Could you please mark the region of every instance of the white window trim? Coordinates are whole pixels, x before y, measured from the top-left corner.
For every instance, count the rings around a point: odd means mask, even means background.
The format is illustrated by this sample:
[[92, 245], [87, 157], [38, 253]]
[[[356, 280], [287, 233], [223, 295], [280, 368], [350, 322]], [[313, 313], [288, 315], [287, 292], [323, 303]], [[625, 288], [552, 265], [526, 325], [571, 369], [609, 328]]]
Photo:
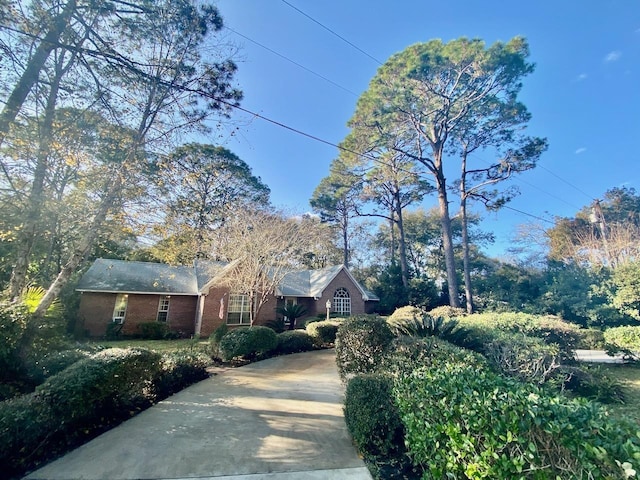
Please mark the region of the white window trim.
[[[159, 297], [158, 308], [156, 317], [156, 321], [162, 323], [168, 323], [169, 318], [170, 300], [171, 297], [168, 295]], [[165, 320], [160, 320], [160, 313], [166, 313]], [[166, 299], [166, 308], [163, 309], [164, 303]]]
[[[112, 315], [112, 323], [123, 324], [126, 317], [126, 313], [128, 305], [128, 294], [117, 294]], [[123, 307], [124, 308], [118, 308]]]
[[[227, 316], [226, 321], [227, 325], [250, 325], [250, 300], [248, 295], [244, 294], [229, 294], [229, 301], [227, 309]], [[236, 311], [232, 310], [232, 305], [233, 303], [232, 298], [234, 297], [241, 297], [240, 311]], [[240, 321], [238, 322], [230, 323], [229, 318], [229, 313], [234, 314], [240, 313]]]
[[[345, 315], [350, 316], [352, 311], [351, 298], [349, 291], [343, 287], [339, 287], [334, 293], [332, 300], [332, 311], [340, 315]], [[338, 296], [338, 294], [343, 292], [347, 295], [343, 296], [343, 295]], [[347, 308], [343, 308], [346, 306]], [[340, 309], [337, 308], [340, 307]]]

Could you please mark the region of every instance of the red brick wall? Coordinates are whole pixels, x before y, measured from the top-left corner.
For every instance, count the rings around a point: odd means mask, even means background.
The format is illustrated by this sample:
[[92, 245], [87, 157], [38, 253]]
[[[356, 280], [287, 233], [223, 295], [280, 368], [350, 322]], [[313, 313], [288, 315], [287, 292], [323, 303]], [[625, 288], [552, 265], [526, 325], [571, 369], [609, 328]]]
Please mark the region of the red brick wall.
[[[317, 302], [317, 308], [321, 311], [326, 312], [326, 303], [328, 299], [333, 303], [333, 297], [337, 289], [341, 288], [345, 288], [349, 293], [351, 301], [351, 314], [354, 315], [366, 313], [365, 304], [360, 290], [359, 290], [345, 271], [341, 270], [340, 272], [325, 289], [321, 298]], [[331, 310], [333, 313], [333, 304]]]
[[[104, 336], [108, 325], [112, 322], [112, 316], [116, 298], [116, 294], [110, 293], [102, 293], [82, 292], [79, 310], [79, 317], [82, 324], [82, 329], [87, 332], [90, 337], [97, 337]], [[156, 321], [158, 305], [161, 295], [151, 295], [129, 294], [125, 319], [122, 333], [126, 335], [134, 335], [138, 333], [137, 325], [141, 323]], [[194, 333], [194, 328], [197, 297], [193, 296], [174, 296], [170, 297], [168, 324], [171, 330], [180, 332], [187, 336]]]

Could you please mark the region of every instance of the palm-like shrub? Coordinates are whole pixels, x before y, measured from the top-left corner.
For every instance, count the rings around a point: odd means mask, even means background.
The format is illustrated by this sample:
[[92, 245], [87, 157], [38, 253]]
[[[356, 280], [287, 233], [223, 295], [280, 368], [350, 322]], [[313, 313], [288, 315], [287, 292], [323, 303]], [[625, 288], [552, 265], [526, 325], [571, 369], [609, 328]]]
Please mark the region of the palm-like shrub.
[[289, 321], [289, 329], [292, 330], [295, 328], [295, 319], [302, 317], [306, 313], [306, 309], [303, 305], [297, 304], [289, 304], [282, 307], [277, 307], [277, 312], [286, 317]]

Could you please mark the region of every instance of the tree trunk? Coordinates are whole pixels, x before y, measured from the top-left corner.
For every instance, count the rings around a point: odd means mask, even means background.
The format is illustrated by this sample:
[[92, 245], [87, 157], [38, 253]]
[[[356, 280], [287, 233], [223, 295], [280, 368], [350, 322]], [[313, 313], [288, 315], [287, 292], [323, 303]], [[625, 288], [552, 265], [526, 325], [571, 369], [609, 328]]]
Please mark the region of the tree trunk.
[[56, 106], [60, 84], [64, 70], [57, 67], [56, 74], [51, 85], [45, 108], [44, 116], [39, 133], [39, 142], [36, 161], [36, 166], [34, 171], [31, 189], [27, 202], [25, 220], [17, 238], [16, 247], [16, 258], [9, 285], [10, 298], [15, 301], [21, 294], [25, 286], [30, 254], [36, 237], [37, 225], [40, 220], [43, 201], [44, 184], [48, 168]]
[[48, 32], [38, 46], [34, 54], [29, 61], [25, 70], [8, 98], [0, 115], [0, 146], [2, 145], [12, 123], [16, 117], [33, 86], [37, 81], [40, 73], [49, 55], [58, 45], [60, 37], [67, 27], [71, 17], [76, 9], [76, 0], [69, 0], [65, 6], [61, 14], [56, 17], [51, 21]]
[[438, 167], [435, 177], [438, 194], [439, 209], [442, 231], [443, 248], [444, 252], [449, 294], [450, 306], [458, 308], [460, 304], [458, 296], [458, 286], [452, 237], [452, 232], [446, 188], [446, 182], [442, 168], [441, 157], [436, 163]]
[[398, 234], [399, 254], [402, 280], [403, 286], [408, 293], [409, 285], [409, 278], [407, 257], [405, 236], [402, 211], [402, 206], [399, 198], [395, 198], [396, 206], [396, 221], [398, 228]]
[[461, 210], [462, 232], [463, 259], [464, 277], [464, 282], [466, 302], [466, 309], [467, 313], [472, 314], [474, 310], [474, 306], [472, 292], [472, 288], [470, 272], [470, 257], [468, 233], [468, 223], [466, 207], [466, 197], [462, 196], [461, 199]]
[[348, 227], [349, 223], [347, 214], [345, 213], [343, 217], [342, 226], [343, 248], [343, 263], [348, 269], [349, 265], [349, 246], [348, 231]]
[[91, 248], [95, 239], [109, 212], [115, 204], [121, 192], [123, 186], [122, 173], [117, 172], [106, 195], [103, 199], [84, 236], [74, 250], [71, 256], [47, 291], [35, 310], [34, 315], [37, 318], [41, 318], [46, 312], [49, 307], [58, 296], [60, 292], [68, 282], [71, 276], [76, 270]]

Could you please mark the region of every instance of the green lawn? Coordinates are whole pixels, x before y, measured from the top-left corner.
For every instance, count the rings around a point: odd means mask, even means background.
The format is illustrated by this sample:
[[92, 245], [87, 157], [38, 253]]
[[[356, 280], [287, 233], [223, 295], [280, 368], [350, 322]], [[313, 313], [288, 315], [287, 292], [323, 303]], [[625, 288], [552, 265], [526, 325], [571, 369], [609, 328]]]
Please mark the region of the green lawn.
[[101, 341], [94, 342], [95, 344], [109, 348], [128, 348], [133, 347], [144, 348], [160, 352], [168, 352], [194, 348], [198, 347], [201, 350], [208, 346], [208, 342], [201, 340], [182, 339], [176, 340], [133, 340]]
[[620, 381], [624, 387], [624, 391], [626, 399], [626, 403], [622, 405], [609, 405], [607, 406], [612, 414], [622, 419], [626, 419], [634, 421], [640, 426], [640, 366], [622, 365], [603, 365], [602, 368], [608, 374]]

